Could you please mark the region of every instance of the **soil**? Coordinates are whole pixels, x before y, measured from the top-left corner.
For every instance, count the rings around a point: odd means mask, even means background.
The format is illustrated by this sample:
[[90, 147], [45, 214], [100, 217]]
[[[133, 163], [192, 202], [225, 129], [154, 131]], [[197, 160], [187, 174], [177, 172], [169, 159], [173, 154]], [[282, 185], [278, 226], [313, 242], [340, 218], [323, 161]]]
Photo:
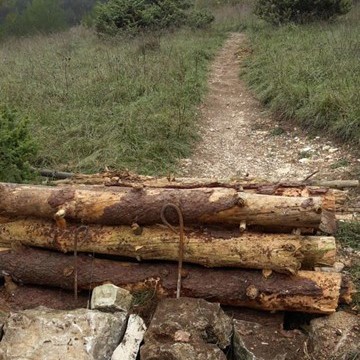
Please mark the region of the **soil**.
[[315, 171], [319, 171], [314, 178], [325, 179], [338, 179], [355, 177], [353, 173], [360, 164], [360, 155], [355, 156], [346, 145], [340, 145], [322, 136], [312, 137], [300, 128], [288, 123], [279, 123], [275, 118], [270, 116], [261, 104], [256, 99], [240, 76], [241, 63], [251, 50], [244, 34], [240, 33], [232, 33], [214, 61], [211, 70], [208, 95], [200, 109], [202, 118], [200, 130], [202, 141], [196, 146], [193, 157], [181, 160], [182, 175], [193, 177], [213, 177], [217, 178], [242, 177], [258, 178], [277, 181], [287, 179], [293, 179], [302, 180]]

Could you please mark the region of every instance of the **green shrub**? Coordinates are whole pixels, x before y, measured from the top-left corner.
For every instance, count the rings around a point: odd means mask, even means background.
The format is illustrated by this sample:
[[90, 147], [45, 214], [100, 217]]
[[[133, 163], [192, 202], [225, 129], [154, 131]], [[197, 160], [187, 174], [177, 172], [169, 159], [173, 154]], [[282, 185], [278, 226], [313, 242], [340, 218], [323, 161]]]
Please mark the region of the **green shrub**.
[[130, 32], [136, 32], [144, 30], [155, 30], [174, 27], [179, 27], [190, 22], [192, 26], [201, 27], [209, 24], [214, 18], [203, 11], [195, 11], [191, 9], [192, 5], [190, 1], [182, 0], [110, 0], [106, 3], [97, 5], [95, 9], [96, 16], [95, 23], [96, 30], [100, 33], [114, 35], [120, 30], [124, 30]]
[[189, 13], [187, 21], [187, 25], [194, 28], [204, 28], [212, 23], [215, 19], [215, 17], [211, 14], [207, 12], [203, 11], [196, 10]]
[[291, 22], [301, 23], [316, 20], [327, 20], [336, 16], [345, 14], [351, 10], [352, 0], [258, 0], [255, 10], [255, 13], [261, 18], [273, 24], [279, 24]]
[[10, 110], [6, 107], [0, 107], [0, 181], [19, 182], [32, 178], [32, 174], [30, 168], [29, 161], [36, 155], [37, 147], [29, 134], [27, 126], [27, 120], [18, 115], [16, 112]]

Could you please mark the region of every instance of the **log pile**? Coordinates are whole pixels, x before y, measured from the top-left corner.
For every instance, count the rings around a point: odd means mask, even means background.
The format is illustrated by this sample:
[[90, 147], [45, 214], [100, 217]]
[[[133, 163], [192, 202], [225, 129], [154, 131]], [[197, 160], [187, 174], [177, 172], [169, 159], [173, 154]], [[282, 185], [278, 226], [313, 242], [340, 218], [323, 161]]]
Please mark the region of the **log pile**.
[[[344, 197], [342, 191], [296, 183], [264, 184], [237, 181], [217, 181], [205, 179], [159, 179], [128, 174], [124, 176], [82, 176], [59, 181], [55, 186], [41, 186], [0, 183], [0, 271], [23, 283], [87, 290], [107, 281], [134, 291], [156, 290], [158, 296], [174, 296], [177, 288], [177, 262], [179, 258], [179, 234], [184, 233], [183, 260], [186, 264], [181, 269], [181, 295], [198, 297], [228, 305], [243, 306], [268, 310], [284, 310], [323, 313], [333, 313], [340, 302], [350, 302], [353, 286], [339, 274], [312, 271], [316, 266], [330, 266], [335, 262], [336, 242], [333, 236], [336, 229], [335, 210]], [[179, 215], [170, 207], [163, 211], [167, 203], [179, 208], [186, 227], [176, 226]]]

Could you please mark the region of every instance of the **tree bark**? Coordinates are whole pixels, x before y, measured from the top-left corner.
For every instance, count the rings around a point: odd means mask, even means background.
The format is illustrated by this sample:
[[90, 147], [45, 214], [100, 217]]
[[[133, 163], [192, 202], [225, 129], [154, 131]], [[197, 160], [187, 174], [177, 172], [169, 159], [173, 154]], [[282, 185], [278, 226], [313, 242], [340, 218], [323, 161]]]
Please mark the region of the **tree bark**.
[[[167, 177], [159, 178], [139, 175], [126, 171], [121, 172], [107, 172], [87, 175], [85, 174], [79, 174], [63, 173], [59, 173], [59, 179], [66, 179], [55, 182], [57, 184], [76, 184], [97, 185], [120, 186], [127, 186], [131, 187], [137, 184], [141, 184], [145, 187], [189, 189], [190, 188], [215, 187], [226, 187], [238, 189], [254, 189], [269, 186], [274, 186], [286, 188], [302, 188], [308, 186], [327, 188], [335, 188], [340, 189], [352, 187], [359, 187], [359, 180], [319, 180], [309, 179], [305, 181], [288, 181], [288, 180], [270, 183], [270, 182], [258, 179], [227, 179], [205, 178], [183, 178]], [[54, 176], [57, 172], [49, 170], [41, 170], [41, 174], [45, 176]]]
[[[258, 225], [269, 228], [280, 227], [289, 229], [296, 228], [316, 228], [330, 234], [335, 231], [335, 200], [333, 196], [321, 198], [317, 197], [293, 197], [260, 195], [240, 192], [230, 188], [165, 189], [147, 188], [127, 188], [121, 187], [108, 189], [104, 188], [68, 187], [63, 188], [29, 185], [9, 184], [1, 183], [0, 188], [0, 215], [19, 216], [33, 216], [51, 219], [60, 211], [67, 219], [83, 223], [97, 223], [109, 225], [113, 225], [137, 223], [141, 225], [161, 223], [160, 213], [163, 206], [169, 202], [180, 206], [186, 224], [196, 223], [219, 224], [239, 224], [244, 220], [248, 226]], [[176, 221], [177, 217], [173, 211], [165, 215], [171, 221]]]
[[[335, 237], [307, 236], [280, 234], [240, 233], [239, 231], [213, 230], [209, 229], [205, 232], [193, 229], [185, 229], [184, 261], [211, 267], [234, 267], [258, 269], [270, 269], [278, 272], [289, 273], [296, 273], [301, 267], [311, 269], [315, 266], [330, 266], [335, 262], [336, 246]], [[69, 224], [65, 230], [58, 227], [54, 223], [36, 218], [11, 221], [2, 224], [0, 228], [0, 245], [10, 247], [19, 243], [28, 246], [41, 247], [66, 252], [74, 251], [76, 241], [77, 251], [121, 256], [146, 260], [167, 260], [178, 261], [179, 236], [162, 225], [145, 228], [133, 228], [126, 226], [120, 226], [116, 227], [91, 225], [87, 227]]]
[[[241, 306], [273, 311], [279, 310], [296, 311], [315, 313], [331, 313], [335, 311], [341, 298], [348, 299], [352, 290], [348, 283], [342, 281], [342, 274], [301, 271], [295, 276], [273, 273], [267, 279], [263, 276], [261, 271], [253, 270], [227, 269], [207, 269], [192, 265], [184, 265], [181, 296], [202, 298], [210, 301], [219, 302], [224, 305]], [[155, 289], [158, 296], [163, 297], [174, 297], [176, 292], [177, 276], [177, 265], [162, 263], [129, 263], [100, 259], [96, 259], [80, 254], [77, 258], [77, 266], [78, 270], [77, 283], [79, 289], [91, 289], [98, 285], [109, 282], [133, 291], [147, 291]], [[0, 272], [6, 272], [15, 280], [23, 283], [72, 289], [74, 285], [74, 257], [54, 252], [30, 249], [0, 252]]]

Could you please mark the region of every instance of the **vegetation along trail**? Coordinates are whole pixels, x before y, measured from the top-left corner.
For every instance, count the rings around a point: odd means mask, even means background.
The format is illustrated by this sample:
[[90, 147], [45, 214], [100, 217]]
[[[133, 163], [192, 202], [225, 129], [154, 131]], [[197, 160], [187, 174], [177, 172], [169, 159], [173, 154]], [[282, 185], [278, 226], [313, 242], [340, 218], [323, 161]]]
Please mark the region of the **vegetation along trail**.
[[321, 136], [311, 137], [293, 124], [278, 123], [263, 107], [255, 98], [239, 75], [240, 66], [251, 51], [247, 38], [243, 33], [231, 33], [212, 65], [211, 72], [209, 76], [209, 91], [206, 99], [200, 108], [202, 120], [200, 127], [200, 133], [203, 140], [195, 147], [192, 158], [181, 160], [183, 174], [187, 176], [202, 177], [217, 177], [248, 176], [252, 178], [263, 178], [276, 180], [287, 179], [304, 179], [316, 171], [319, 178], [326, 179], [346, 178], [353, 167], [359, 164], [359, 159], [351, 153], [346, 145], [340, 145]]

